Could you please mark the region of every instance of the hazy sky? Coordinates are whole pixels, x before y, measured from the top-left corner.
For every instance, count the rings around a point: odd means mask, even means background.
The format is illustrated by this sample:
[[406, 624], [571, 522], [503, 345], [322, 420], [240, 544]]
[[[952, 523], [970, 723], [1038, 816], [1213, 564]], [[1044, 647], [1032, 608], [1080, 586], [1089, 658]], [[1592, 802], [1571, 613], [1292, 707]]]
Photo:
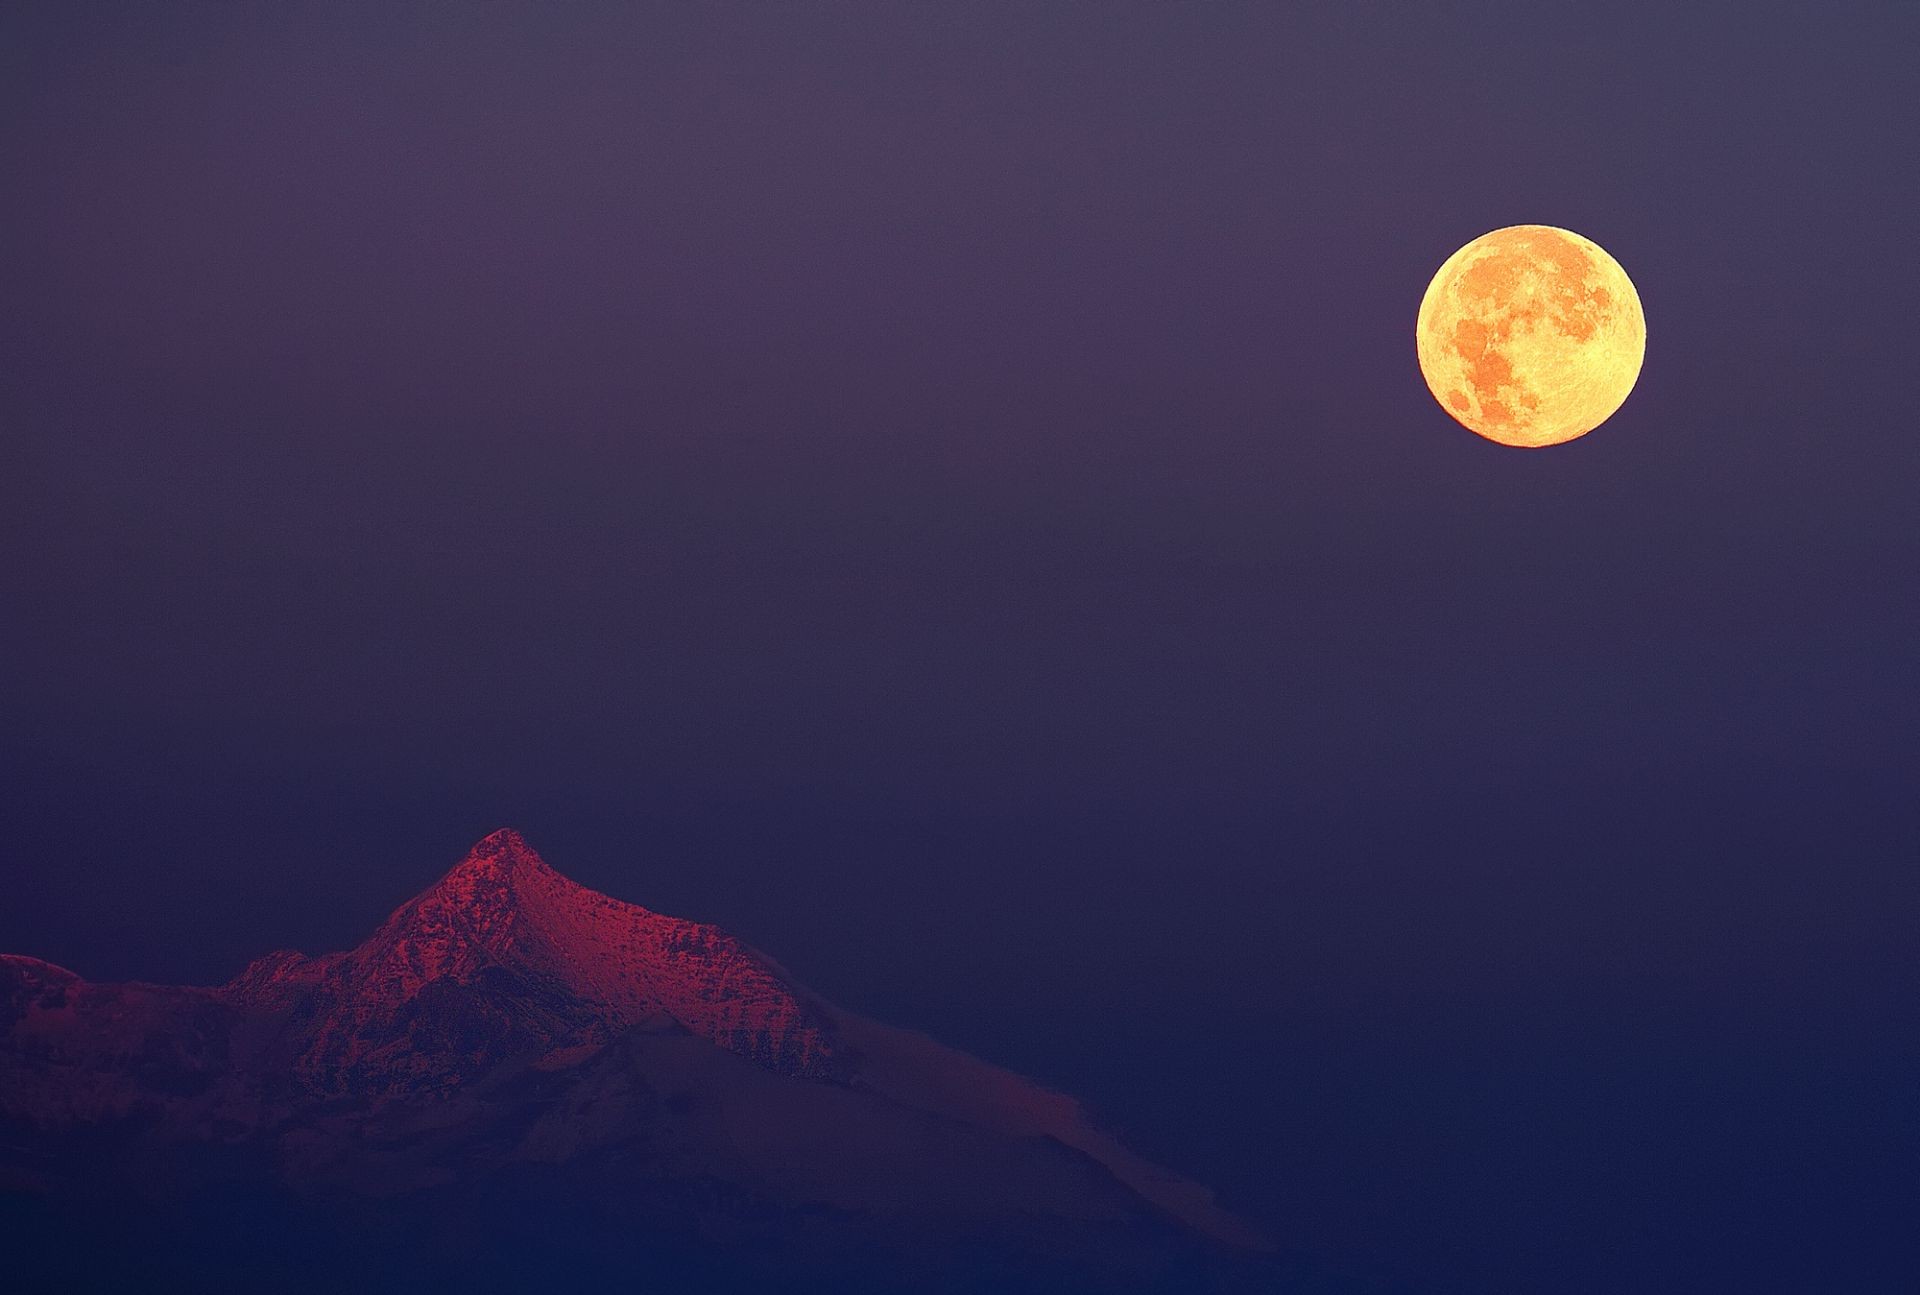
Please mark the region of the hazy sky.
[[[351, 944], [494, 826], [518, 825], [562, 872], [618, 896], [739, 930], [825, 994], [1081, 1093], [1144, 1149], [1207, 1181], [1299, 1249], [1428, 1290], [1874, 1289], [1913, 1268], [1920, 731], [1913, 117], [1920, 10], [1909, 4], [1299, 5], [15, 4], [0, 11], [0, 945], [105, 978], [220, 980], [269, 947]], [[1520, 221], [1572, 227], [1608, 248], [1639, 285], [1650, 333], [1640, 386], [1610, 424], [1558, 450], [1504, 450], [1455, 427], [1420, 382], [1411, 325], [1433, 269], [1472, 236]]]

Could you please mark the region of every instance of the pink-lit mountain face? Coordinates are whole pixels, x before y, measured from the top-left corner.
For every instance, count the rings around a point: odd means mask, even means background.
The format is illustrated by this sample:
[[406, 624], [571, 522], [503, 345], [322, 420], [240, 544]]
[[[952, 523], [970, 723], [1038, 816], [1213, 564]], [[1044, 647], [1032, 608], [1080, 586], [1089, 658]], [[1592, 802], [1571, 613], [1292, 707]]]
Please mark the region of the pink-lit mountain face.
[[717, 928], [654, 913], [583, 888], [555, 872], [514, 831], [490, 835], [440, 881], [396, 912], [370, 939], [351, 951], [313, 959], [285, 951], [260, 959], [221, 991], [226, 999], [251, 1009], [298, 1009], [293, 1072], [316, 1093], [410, 1093], [451, 1088], [514, 1058], [548, 1068], [584, 1057], [635, 1026], [661, 1019], [779, 1073], [817, 1079], [845, 1078], [835, 1052], [842, 1046], [825, 1019], [771, 962]]
[[95, 984], [31, 957], [0, 957], [0, 1187], [53, 1193], [108, 1176], [143, 1183], [270, 1180], [285, 1189], [385, 1195], [432, 1190], [506, 1168], [589, 1166], [598, 1181], [663, 1190], [697, 1182], [783, 1207], [980, 1224], [1051, 1218], [1093, 1226], [1167, 1225], [1238, 1246], [1258, 1243], [1200, 1187], [1145, 1162], [1092, 1124], [1073, 1100], [923, 1037], [862, 1019], [817, 999], [770, 959], [717, 928], [656, 913], [582, 888], [551, 869], [515, 832], [498, 831], [355, 949], [323, 956], [271, 953], [219, 988]]

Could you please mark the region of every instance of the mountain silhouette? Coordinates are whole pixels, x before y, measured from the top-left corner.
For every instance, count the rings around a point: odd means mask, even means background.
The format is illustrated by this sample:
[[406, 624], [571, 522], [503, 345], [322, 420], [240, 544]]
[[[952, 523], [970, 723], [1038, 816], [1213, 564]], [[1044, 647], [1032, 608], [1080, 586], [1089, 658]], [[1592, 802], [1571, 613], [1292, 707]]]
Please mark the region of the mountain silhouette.
[[[714, 926], [661, 915], [581, 887], [550, 868], [515, 831], [496, 831], [353, 950], [319, 956], [272, 952], [217, 988], [95, 983], [35, 958], [0, 955], [0, 1193], [44, 1238], [88, 1231], [104, 1200], [121, 1220], [186, 1209], [170, 1235], [300, 1236], [316, 1216], [371, 1235], [405, 1217], [440, 1235], [446, 1218], [503, 1220], [466, 1253], [510, 1249], [499, 1238], [544, 1217], [538, 1248], [551, 1259], [551, 1233], [579, 1231], [562, 1251], [583, 1264], [611, 1238], [647, 1237], [682, 1256], [753, 1253], [801, 1289], [800, 1272], [840, 1273], [819, 1288], [973, 1289], [967, 1263], [987, 1264], [1010, 1290], [1031, 1260], [1056, 1265], [1040, 1288], [1071, 1289], [1064, 1273], [1180, 1288], [1178, 1274], [1255, 1263], [1263, 1241], [1198, 1186], [1135, 1155], [1066, 1096], [917, 1034], [867, 1020], [819, 999], [770, 958]], [[229, 1227], [234, 1201], [274, 1203], [268, 1222]], [[963, 1256], [907, 1282], [898, 1266], [933, 1253]], [[47, 1244], [44, 1276], [59, 1287], [71, 1254]], [[389, 1272], [405, 1266], [387, 1253], [368, 1262]], [[179, 1254], [195, 1283], [217, 1285]], [[846, 1257], [865, 1256], [858, 1281]]]

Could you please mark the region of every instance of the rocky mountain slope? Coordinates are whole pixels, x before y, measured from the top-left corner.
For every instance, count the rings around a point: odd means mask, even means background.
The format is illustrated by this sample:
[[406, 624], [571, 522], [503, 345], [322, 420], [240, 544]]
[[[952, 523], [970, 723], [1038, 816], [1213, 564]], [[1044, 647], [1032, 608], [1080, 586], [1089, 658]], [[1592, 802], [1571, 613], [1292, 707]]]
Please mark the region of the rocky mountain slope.
[[320, 956], [274, 952], [218, 988], [95, 983], [31, 957], [0, 957], [0, 1190], [58, 1198], [105, 1191], [161, 1194], [265, 1184], [291, 1195], [396, 1199], [536, 1173], [590, 1179], [657, 1223], [696, 1198], [730, 1203], [703, 1209], [695, 1230], [778, 1216], [786, 1230], [796, 1210], [917, 1229], [1028, 1231], [1057, 1226], [1089, 1234], [1182, 1236], [1215, 1247], [1258, 1247], [1258, 1240], [1196, 1185], [1144, 1161], [1091, 1122], [1075, 1101], [919, 1035], [867, 1021], [816, 998], [773, 961], [716, 927], [661, 915], [580, 887], [553, 870], [513, 831], [497, 831], [354, 950]]

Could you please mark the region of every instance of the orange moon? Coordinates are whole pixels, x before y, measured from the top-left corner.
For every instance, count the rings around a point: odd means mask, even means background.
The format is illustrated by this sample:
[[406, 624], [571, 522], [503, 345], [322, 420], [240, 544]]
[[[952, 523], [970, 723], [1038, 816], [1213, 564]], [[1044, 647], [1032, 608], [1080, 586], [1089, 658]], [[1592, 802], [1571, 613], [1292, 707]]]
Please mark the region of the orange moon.
[[1638, 378], [1645, 352], [1645, 324], [1638, 292], [1620, 265], [1597, 244], [1571, 231], [1543, 225], [1518, 225], [1489, 232], [1458, 249], [1436, 272], [1420, 305], [1416, 331], [1418, 361], [1427, 385], [1440, 405], [1465, 427], [1486, 438], [1510, 446], [1541, 447], [1573, 440], [1603, 423], [1623, 404]]

